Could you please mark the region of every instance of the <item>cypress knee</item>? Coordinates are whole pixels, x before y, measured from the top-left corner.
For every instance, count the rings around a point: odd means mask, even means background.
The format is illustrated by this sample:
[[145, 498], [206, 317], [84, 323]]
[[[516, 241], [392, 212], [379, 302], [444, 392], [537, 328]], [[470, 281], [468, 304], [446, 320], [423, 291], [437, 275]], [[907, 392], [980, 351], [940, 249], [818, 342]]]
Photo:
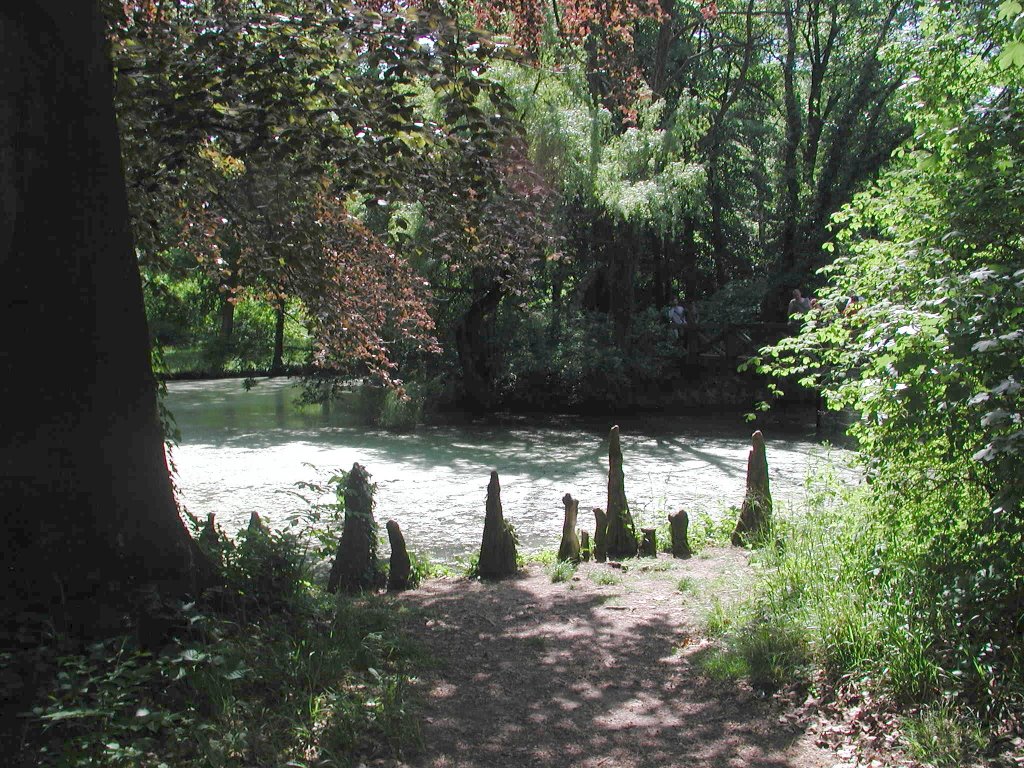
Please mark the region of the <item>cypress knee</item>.
[[355, 462], [345, 481], [345, 515], [343, 529], [337, 552], [328, 583], [328, 589], [332, 592], [340, 590], [351, 592], [370, 588], [377, 583], [379, 576], [376, 548], [377, 527], [373, 517], [373, 488], [369, 481], [370, 475], [360, 464]]
[[252, 511], [250, 515], [250, 519], [247, 527], [247, 531], [249, 534], [260, 533], [266, 533], [267, 530], [258, 512]]
[[580, 532], [580, 537], [581, 557], [584, 562], [589, 562], [591, 555], [591, 545], [589, 532], [584, 530]]
[[671, 552], [674, 558], [689, 558], [693, 555], [688, 540], [688, 527], [689, 521], [687, 511], [681, 509], [677, 513], [668, 515], [668, 519], [670, 524], [671, 546]]
[[215, 549], [218, 543], [220, 536], [215, 523], [215, 513], [208, 513], [206, 523], [199, 535], [198, 540], [199, 545], [208, 551]]
[[576, 563], [580, 563], [580, 542], [576, 530], [576, 524], [578, 513], [578, 500], [573, 499], [571, 495], [567, 493], [563, 498], [563, 502], [565, 509], [562, 536], [557, 558], [560, 561], [570, 561]]
[[594, 508], [593, 512], [595, 516], [594, 557], [596, 562], [605, 562], [607, 559], [606, 532], [607, 534], [607, 517], [604, 511], [599, 508]]
[[504, 519], [500, 499], [500, 486], [497, 471], [492, 471], [487, 491], [485, 522], [478, 566], [478, 571], [481, 578], [498, 579], [515, 574], [517, 569], [515, 532], [511, 525]]
[[623, 461], [621, 452], [618, 426], [613, 426], [610, 432], [609, 445], [609, 455], [606, 547], [608, 556], [617, 559], [637, 556], [637, 541], [634, 523], [628, 508], [624, 487]]
[[645, 557], [657, 557], [656, 529], [652, 528], [641, 528], [643, 536], [639, 548], [639, 555]]
[[388, 591], [400, 591], [408, 588], [411, 572], [411, 562], [403, 535], [397, 522], [393, 519], [387, 521], [386, 526], [390, 544], [391, 552], [387, 587]]
[[752, 447], [748, 455], [748, 462], [745, 495], [736, 526], [731, 537], [732, 544], [737, 546], [760, 541], [767, 533], [772, 513], [772, 500], [769, 487], [768, 466], [763, 435], [759, 429], [752, 434]]

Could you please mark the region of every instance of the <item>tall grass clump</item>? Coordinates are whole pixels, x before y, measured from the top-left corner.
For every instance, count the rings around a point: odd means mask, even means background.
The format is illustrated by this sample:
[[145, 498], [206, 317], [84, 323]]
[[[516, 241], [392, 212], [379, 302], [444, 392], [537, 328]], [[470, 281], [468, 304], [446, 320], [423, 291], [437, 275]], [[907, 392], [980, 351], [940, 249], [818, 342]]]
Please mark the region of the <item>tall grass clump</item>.
[[742, 607], [742, 619], [723, 632], [731, 649], [747, 658], [753, 676], [770, 688], [821, 669], [833, 680], [850, 675], [875, 682], [902, 701], [911, 702], [936, 690], [940, 674], [936, 663], [925, 655], [920, 632], [921, 598], [895, 553], [892, 541], [878, 521], [863, 491], [846, 492], [836, 505], [815, 504], [799, 514], [777, 518], [774, 530], [775, 544], [758, 551], [754, 561], [760, 566], [753, 596]]

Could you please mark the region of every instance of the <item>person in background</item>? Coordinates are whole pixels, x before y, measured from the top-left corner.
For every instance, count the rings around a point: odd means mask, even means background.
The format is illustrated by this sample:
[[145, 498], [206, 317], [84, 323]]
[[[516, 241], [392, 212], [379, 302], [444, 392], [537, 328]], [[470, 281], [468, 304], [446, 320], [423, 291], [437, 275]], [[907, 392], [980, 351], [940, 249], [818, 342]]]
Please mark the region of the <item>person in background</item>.
[[843, 310], [843, 314], [848, 315], [852, 314], [857, 311], [864, 298], [851, 289], [848, 293], [846, 302]]
[[684, 296], [680, 294], [674, 306], [670, 308], [668, 315], [672, 337], [674, 339], [678, 339], [682, 334], [683, 329], [687, 323], [687, 311], [684, 304]]
[[797, 321], [800, 316], [810, 311], [811, 307], [811, 302], [808, 298], [803, 297], [799, 289], [794, 288], [792, 292], [792, 297], [788, 305], [787, 316], [788, 321], [793, 322]]

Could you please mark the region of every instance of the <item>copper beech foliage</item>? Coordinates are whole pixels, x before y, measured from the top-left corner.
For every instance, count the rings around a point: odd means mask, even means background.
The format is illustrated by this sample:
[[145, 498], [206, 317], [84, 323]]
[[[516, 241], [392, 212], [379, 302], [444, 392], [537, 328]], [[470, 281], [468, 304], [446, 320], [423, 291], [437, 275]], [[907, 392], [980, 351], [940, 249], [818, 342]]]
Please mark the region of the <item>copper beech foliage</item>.
[[[644, 77], [635, 46], [634, 36], [638, 24], [645, 21], [658, 25], [668, 25], [678, 12], [671, 0], [553, 0], [549, 3], [545, 0], [470, 0], [478, 22], [483, 28], [504, 31], [534, 62], [539, 61], [545, 27], [550, 24], [564, 54], [582, 55], [593, 98], [604, 106], [618, 113], [624, 125], [632, 124], [637, 118], [636, 100], [640, 98]], [[712, 24], [719, 16], [718, 3], [692, 0], [690, 4], [697, 26]]]
[[[109, 7], [119, 96], [119, 112], [138, 243], [148, 259], [175, 246], [192, 255], [231, 302], [243, 291], [302, 299], [315, 340], [315, 363], [331, 369], [358, 360], [386, 382], [395, 376], [394, 343], [428, 352], [437, 350], [426, 284], [386, 242], [349, 212], [363, 203], [385, 207], [393, 201], [419, 201], [449, 224], [448, 209], [465, 209], [460, 233], [482, 231], [476, 202], [503, 197], [510, 166], [507, 149], [517, 132], [497, 86], [482, 76], [494, 49], [479, 33], [462, 29], [438, 11], [372, 1], [358, 6], [294, 0], [255, 3], [150, 0]], [[492, 259], [498, 272], [507, 273], [508, 247], [456, 250], [466, 239], [434, 242], [449, 265]], [[440, 117], [423, 108], [424, 93], [441, 109]], [[508, 220], [505, 229], [514, 233], [518, 222]]]

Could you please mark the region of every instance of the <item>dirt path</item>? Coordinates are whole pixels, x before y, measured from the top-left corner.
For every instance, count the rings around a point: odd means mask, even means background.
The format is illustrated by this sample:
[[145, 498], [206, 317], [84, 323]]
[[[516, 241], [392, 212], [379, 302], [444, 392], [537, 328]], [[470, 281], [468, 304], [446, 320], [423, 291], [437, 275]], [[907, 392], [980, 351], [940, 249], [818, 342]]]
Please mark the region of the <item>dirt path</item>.
[[520, 577], [494, 584], [450, 578], [431, 581], [399, 598], [411, 609], [408, 629], [435, 661], [416, 683], [425, 706], [422, 753], [409, 762], [419, 768], [492, 768], [537, 766], [625, 768], [687, 766], [741, 766], [753, 768], [817, 768], [836, 764], [836, 756], [821, 749], [774, 703], [742, 684], [714, 682], [700, 673], [696, 657], [708, 649], [699, 629], [713, 594], [724, 600], [744, 588], [749, 577], [744, 550], [714, 549], [687, 561], [667, 557], [627, 561], [624, 571], [596, 563], [582, 564], [573, 580], [554, 584], [545, 568], [533, 564]]

